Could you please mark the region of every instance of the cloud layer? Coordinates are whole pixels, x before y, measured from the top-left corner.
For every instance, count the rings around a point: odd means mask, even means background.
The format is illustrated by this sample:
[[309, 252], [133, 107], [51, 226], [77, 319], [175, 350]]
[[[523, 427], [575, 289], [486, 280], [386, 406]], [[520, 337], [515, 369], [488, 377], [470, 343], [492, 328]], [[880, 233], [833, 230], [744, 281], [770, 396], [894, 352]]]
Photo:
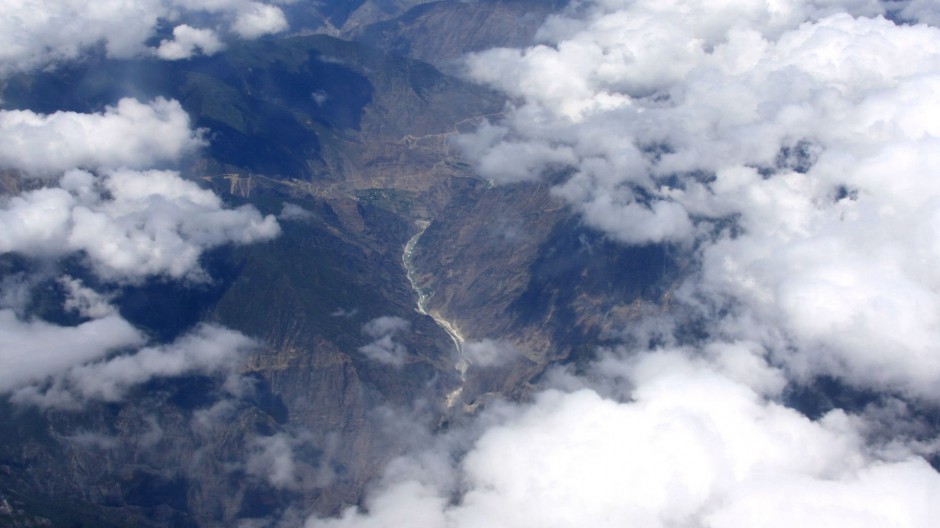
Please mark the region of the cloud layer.
[[[78, 256], [96, 276], [103, 291], [154, 277], [198, 282], [210, 279], [199, 262], [205, 251], [226, 244], [245, 244], [273, 239], [281, 230], [273, 215], [263, 216], [253, 207], [228, 208], [216, 194], [182, 178], [177, 171], [147, 169], [155, 165], [171, 164], [204, 145], [203, 132], [191, 129], [188, 117], [177, 101], [158, 99], [145, 104], [126, 98], [94, 115], [62, 111], [47, 116], [29, 111], [0, 111], [0, 169], [15, 169], [25, 179], [38, 179], [44, 186], [0, 198], [0, 254], [14, 253], [28, 258], [33, 264], [21, 274], [4, 277], [0, 290], [0, 393], [12, 393], [14, 402], [72, 408], [88, 400], [119, 401], [131, 387], [155, 378], [194, 374], [223, 375], [233, 379], [244, 352], [255, 344], [239, 332], [209, 325], [198, 327], [174, 343], [148, 345], [145, 334], [120, 316], [111, 302], [111, 297], [67, 276], [58, 279], [64, 293], [61, 309], [77, 316], [78, 324], [58, 325], [38, 318], [27, 310], [36, 285], [47, 280], [51, 261]], [[195, 34], [200, 46], [209, 46], [203, 34]]]
[[[940, 301], [934, 263], [938, 261], [937, 187], [940, 44], [936, 7], [922, 2], [827, 1], [822, 2], [600, 0], [576, 3], [547, 22], [539, 34], [542, 44], [523, 49], [496, 49], [469, 57], [467, 74], [512, 96], [505, 118], [456, 139], [466, 158], [495, 183], [563, 179], [552, 189], [591, 225], [626, 244], [667, 243], [690, 258], [690, 273], [677, 287], [671, 312], [654, 314], [623, 333], [645, 345], [604, 352], [584, 375], [555, 371], [543, 379], [552, 386], [524, 405], [492, 405], [465, 430], [442, 435], [430, 446], [395, 462], [361, 505], [332, 520], [310, 518], [307, 526], [697, 526], [932, 526], [940, 496], [940, 474], [920, 456], [937, 450], [910, 437], [905, 414], [910, 407], [934, 408], [940, 401]], [[858, 414], [837, 408], [814, 420], [780, 403], [787, 384], [811, 381], [824, 375], [882, 396]], [[688, 318], [702, 324], [706, 334], [692, 342], [672, 335]]]
[[[283, 13], [274, 3], [247, 0], [139, 0], [132, 2], [121, 0], [37, 0], [26, 3], [16, 0], [2, 0], [0, 7], [0, 74], [31, 69], [77, 58], [96, 46], [102, 46], [109, 56], [123, 58], [152, 54], [164, 59], [176, 60], [189, 57], [198, 50], [207, 55], [221, 50], [221, 36], [230, 33], [242, 38], [253, 38], [285, 30], [288, 26]], [[173, 40], [165, 40], [156, 48], [149, 48], [147, 42], [162, 25], [174, 25]], [[179, 21], [197, 17], [211, 26], [195, 28]]]
[[531, 404], [494, 410], [480, 419], [491, 424], [444, 479], [438, 469], [448, 466], [451, 454], [445, 449], [395, 463], [395, 477], [383, 483], [365, 502], [368, 513], [351, 508], [335, 520], [310, 519], [308, 526], [363, 527], [405, 524], [420, 527], [620, 526], [699, 526], [704, 527], [824, 525], [830, 523], [854, 527], [899, 526], [930, 527], [940, 496], [940, 476], [922, 459], [873, 460], [868, 452], [854, 418], [836, 410], [816, 421], [763, 398], [753, 390], [682, 354], [662, 352], [629, 362], [632, 401], [607, 399], [588, 387], [572, 392], [546, 391]]
[[[547, 43], [523, 50], [497, 49], [470, 57], [468, 74], [515, 97], [506, 119], [457, 140], [482, 174], [498, 182], [534, 179], [564, 169], [572, 175], [552, 190], [579, 211], [587, 223], [628, 244], [664, 243], [693, 248], [699, 269], [680, 290], [680, 297], [710, 320], [717, 313], [732, 313], [713, 328], [717, 337], [758, 341], [770, 356], [801, 378], [827, 373], [862, 388], [891, 391], [940, 402], [940, 299], [936, 295], [940, 280], [930, 263], [940, 258], [936, 213], [940, 190], [934, 177], [940, 136], [935, 113], [940, 106], [940, 28], [896, 23], [878, 16], [887, 12], [878, 2], [770, 2], [741, 0], [716, 6], [706, 2], [599, 2], [582, 5], [578, 13], [552, 17], [538, 35]], [[892, 14], [929, 22], [935, 9], [913, 3], [893, 6]]]
[[158, 98], [148, 103], [126, 98], [98, 113], [90, 114], [63, 111], [45, 115], [26, 110], [0, 110], [0, 162], [4, 167], [18, 169], [33, 175], [59, 175], [66, 170], [77, 167], [146, 168], [156, 164], [171, 161], [206, 144], [201, 131], [191, 130], [189, 117], [177, 101]]
[[[21, 386], [30, 379], [19, 375], [13, 381], [20, 386], [13, 393], [13, 401], [45, 406], [70, 408], [88, 400], [107, 401], [119, 401], [124, 398], [130, 388], [156, 378], [164, 378], [195, 374], [228, 376], [231, 391], [236, 392], [240, 389], [236, 374], [247, 352], [258, 344], [237, 331], [213, 325], [201, 325], [172, 343], [142, 348], [130, 354], [124, 354], [93, 362], [80, 363], [82, 358], [75, 358], [75, 364], [68, 369], [50, 367], [44, 372], [53, 380], [48, 386], [34, 385]], [[46, 349], [48, 356], [71, 356], [59, 347]]]

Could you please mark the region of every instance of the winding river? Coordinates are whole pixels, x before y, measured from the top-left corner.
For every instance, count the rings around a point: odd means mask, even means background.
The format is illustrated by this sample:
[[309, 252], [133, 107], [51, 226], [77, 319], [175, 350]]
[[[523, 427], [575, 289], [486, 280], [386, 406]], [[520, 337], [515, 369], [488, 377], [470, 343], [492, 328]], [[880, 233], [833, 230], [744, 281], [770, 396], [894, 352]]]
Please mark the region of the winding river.
[[466, 379], [466, 373], [470, 363], [463, 354], [463, 345], [464, 339], [456, 325], [443, 317], [437, 310], [427, 310], [427, 302], [432, 294], [418, 284], [413, 263], [413, 254], [418, 241], [430, 225], [430, 220], [419, 220], [415, 222], [420, 229], [414, 236], [410, 238], [404, 247], [402, 261], [410, 284], [417, 297], [416, 309], [420, 314], [429, 316], [449, 335], [454, 345], [458, 359], [455, 368], [460, 373], [461, 385], [449, 394], [446, 399], [446, 404], [449, 409], [460, 399]]

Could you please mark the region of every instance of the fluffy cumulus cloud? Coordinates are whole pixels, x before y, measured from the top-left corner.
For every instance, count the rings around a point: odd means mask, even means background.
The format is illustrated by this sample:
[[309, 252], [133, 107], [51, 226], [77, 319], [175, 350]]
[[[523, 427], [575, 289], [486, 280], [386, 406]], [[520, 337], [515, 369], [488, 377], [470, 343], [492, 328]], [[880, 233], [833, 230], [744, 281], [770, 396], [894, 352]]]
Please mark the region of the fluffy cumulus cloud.
[[98, 113], [88, 114], [62, 111], [51, 114], [38, 114], [28, 110], [0, 110], [0, 165], [21, 170], [36, 175], [58, 175], [65, 170], [76, 167], [112, 167], [145, 168], [161, 162], [171, 161], [206, 144], [200, 131], [191, 129], [189, 117], [177, 101], [158, 98], [146, 104], [128, 97]]
[[[754, 390], [678, 353], [661, 351], [630, 362], [631, 400], [605, 398], [589, 387], [572, 392], [546, 391], [528, 405], [492, 410], [483, 420], [491, 424], [472, 444], [457, 466], [442, 475], [433, 460], [415, 458], [397, 461], [393, 477], [379, 485], [364, 503], [369, 512], [351, 508], [336, 520], [310, 519], [308, 526], [362, 527], [404, 524], [425, 527], [617, 526], [700, 526], [704, 527], [826, 525], [861, 527], [892, 526], [928, 527], [937, 513], [940, 477], [922, 458], [872, 459], [860, 434], [857, 419], [836, 410], [815, 421], [768, 400]], [[453, 455], [446, 450], [438, 451], [444, 460]]]
[[204, 250], [227, 243], [245, 244], [272, 238], [280, 232], [274, 216], [263, 217], [255, 208], [226, 209], [215, 194], [179, 177], [176, 172], [118, 170], [105, 172], [100, 176], [81, 170], [73, 170], [64, 175], [56, 188], [45, 188], [8, 198], [0, 208], [0, 252], [13, 252], [36, 257], [54, 257], [82, 252], [98, 275], [108, 280], [135, 281], [154, 275], [201, 280], [205, 278], [199, 260]]
[[[47, 178], [65, 172], [55, 187], [47, 187], [4, 198], [0, 204], [0, 252], [12, 252], [38, 257], [56, 257], [82, 251], [100, 277], [112, 280], [135, 280], [155, 274], [179, 278], [202, 279], [199, 258], [205, 250], [226, 243], [249, 243], [274, 237], [280, 232], [274, 216], [263, 216], [250, 206], [228, 210], [217, 195], [181, 178], [175, 171], [131, 170], [174, 160], [203, 144], [201, 132], [190, 129], [188, 116], [176, 101], [157, 99], [147, 104], [131, 99], [125, 99], [97, 114], [66, 112], [43, 115], [27, 111], [0, 111], [0, 165]], [[89, 167], [93, 172], [71, 167]]]
[[[7, 199], [0, 210], [1, 252], [19, 252], [41, 261], [79, 252], [85, 255], [93, 271], [101, 278], [122, 283], [153, 275], [200, 280], [207, 277], [198, 264], [199, 255], [208, 247], [232, 241], [246, 242], [275, 235], [278, 228], [272, 217], [264, 219], [254, 209], [224, 210], [215, 195], [169, 172], [114, 172], [99, 179], [85, 171], [72, 171], [64, 177], [60, 187], [40, 189]], [[74, 409], [89, 400], [118, 401], [134, 386], [155, 378], [199, 374], [225, 377], [225, 388], [234, 395], [244, 389], [236, 370], [255, 343], [240, 332], [212, 325], [201, 325], [171, 344], [147, 344], [145, 333], [123, 318], [112, 304], [112, 294], [98, 292], [68, 275], [57, 280], [63, 296], [61, 309], [80, 321], [70, 325], [55, 324], [28, 314], [35, 288], [45, 280], [41, 264], [35, 271], [5, 277], [0, 288], [0, 394], [10, 394], [15, 403]]]
[[[253, 38], [287, 29], [286, 21], [282, 10], [272, 3], [247, 0], [38, 0], [27, 2], [16, 0], [1, 0], [0, 8], [0, 73], [34, 68], [77, 58], [92, 48], [101, 45], [110, 57], [126, 57], [153, 54], [161, 58], [174, 60], [189, 57], [198, 48], [203, 54], [213, 54], [222, 48], [218, 31], [244, 38]], [[162, 24], [174, 26], [173, 40], [164, 40], [157, 48], [148, 48], [147, 42]], [[194, 17], [213, 26], [195, 28], [181, 21]]]
[[278, 7], [258, 2], [252, 2], [238, 12], [237, 17], [232, 27], [233, 31], [242, 37], [250, 39], [285, 30], [288, 26], [284, 13]]
[[173, 38], [162, 40], [155, 52], [158, 57], [167, 60], [176, 60], [187, 59], [200, 52], [206, 55], [213, 55], [224, 47], [216, 32], [211, 29], [197, 29], [184, 24], [175, 27], [173, 31]]
[[[274, 238], [280, 229], [273, 215], [264, 216], [252, 207], [228, 208], [218, 196], [175, 172], [151, 167], [177, 163], [181, 157], [205, 145], [203, 131], [191, 129], [189, 118], [178, 102], [159, 98], [147, 103], [125, 98], [97, 113], [58, 112], [45, 115], [26, 110], [0, 111], [0, 166], [44, 186], [26, 185], [20, 193], [0, 197], [0, 253], [24, 255], [32, 265], [0, 281], [0, 392], [18, 403], [73, 408], [88, 400], [120, 401], [132, 387], [154, 378], [198, 374], [224, 377], [226, 389], [235, 394], [242, 388], [234, 371], [253, 342], [239, 332], [210, 325], [200, 326], [171, 344], [148, 343], [145, 333], [120, 316], [112, 303], [114, 288], [155, 277], [198, 282], [209, 278], [199, 263], [204, 251], [227, 243], [245, 244]], [[0, 72], [75, 57], [85, 45], [101, 40], [112, 55], [134, 55], [152, 28], [155, 9], [172, 7], [166, 2], [75, 2], [13, 4], [0, 15], [1, 40], [9, 39], [22, 47], [0, 45]], [[73, 323], [69, 325], [42, 320], [30, 307], [38, 284], [49, 284], [54, 259], [79, 256], [96, 277], [97, 290], [71, 277], [58, 277], [63, 311]], [[213, 32], [178, 25], [172, 41], [165, 41], [159, 51], [166, 58], [182, 58], [197, 48], [209, 54], [222, 46]], [[80, 29], [90, 29], [84, 40], [70, 37]], [[215, 11], [238, 7], [214, 6]]]
[[934, 175], [939, 165], [940, 29], [931, 25], [937, 6], [916, 2], [773, 2], [745, 0], [724, 3], [676, 1], [590, 2], [550, 19], [538, 33], [544, 44], [520, 50], [498, 49], [470, 56], [467, 74], [514, 97], [505, 119], [457, 140], [483, 176], [502, 182], [566, 175], [553, 189], [593, 226], [628, 244], [665, 243], [696, 249], [697, 271], [680, 290], [680, 298], [707, 316], [731, 313], [713, 327], [717, 336], [760, 341], [771, 358], [805, 380], [824, 373], [863, 388], [894, 391], [909, 397], [940, 401], [940, 277], [932, 265], [940, 256], [937, 208], [940, 192]]

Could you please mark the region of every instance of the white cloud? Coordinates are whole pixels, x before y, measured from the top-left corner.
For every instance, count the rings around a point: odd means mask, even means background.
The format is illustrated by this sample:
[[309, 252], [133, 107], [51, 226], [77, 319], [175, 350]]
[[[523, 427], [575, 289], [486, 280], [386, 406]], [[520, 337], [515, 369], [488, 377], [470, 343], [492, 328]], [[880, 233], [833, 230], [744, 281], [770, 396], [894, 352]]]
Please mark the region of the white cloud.
[[409, 321], [395, 316], [383, 316], [370, 321], [363, 326], [363, 333], [374, 340], [370, 343], [359, 347], [359, 351], [371, 360], [395, 367], [403, 366], [409, 353], [405, 347], [394, 339], [398, 334], [409, 331], [411, 326]]
[[31, 290], [36, 280], [36, 276], [23, 272], [6, 274], [0, 281], [0, 309], [8, 309], [18, 314], [22, 314], [28, 305], [32, 296]]
[[[174, 22], [197, 16], [213, 15], [212, 22], [242, 38], [252, 38], [286, 29], [286, 20], [281, 9], [268, 3], [245, 0], [35, 0], [25, 3], [19, 0], [0, 0], [0, 75], [19, 70], [26, 70], [77, 59], [97, 45], [102, 45], [109, 56], [123, 58], [155, 53], [162, 58], [174, 60], [181, 58], [184, 52], [194, 52], [197, 46], [206, 54], [212, 54], [219, 39], [208, 33], [216, 30], [191, 28], [178, 33], [174, 31], [174, 40], [149, 50], [145, 42], [155, 35], [157, 26], [166, 21]], [[190, 26], [183, 24], [176, 29]]]
[[182, 155], [205, 145], [201, 131], [191, 131], [189, 117], [177, 101], [158, 98], [148, 103], [143, 103], [131, 98], [126, 98], [98, 113], [90, 114], [63, 111], [47, 115], [38, 114], [28, 110], [0, 110], [0, 165], [21, 170], [38, 175], [54, 175], [75, 167], [117, 167], [140, 168], [149, 167], [157, 163], [176, 160]]
[[257, 2], [252, 2], [237, 13], [235, 22], [232, 27], [233, 31], [242, 37], [251, 39], [285, 30], [288, 26], [287, 21], [282, 11], [278, 7]]
[[296, 221], [300, 222], [312, 220], [315, 216], [312, 212], [298, 205], [290, 203], [284, 203], [281, 212], [278, 216], [278, 219], [286, 221]]
[[140, 332], [118, 315], [112, 314], [71, 327], [64, 327], [38, 320], [21, 320], [12, 310], [0, 310], [0, 388], [0, 392], [5, 392], [40, 381], [80, 364], [100, 358], [109, 352], [142, 344], [144, 339]]
[[[940, 277], [929, 263], [940, 259], [940, 220], [936, 213], [940, 192], [935, 178], [940, 142], [940, 29], [925, 25], [900, 25], [880, 17], [886, 6], [874, 1], [788, 2], [741, 0], [723, 2], [595, 1], [549, 20], [538, 36], [546, 43], [523, 50], [492, 50], [469, 57], [468, 74], [515, 97], [504, 120], [456, 140], [481, 174], [499, 183], [538, 178], [553, 165], [566, 165], [572, 176], [552, 190], [593, 226], [628, 244], [671, 243], [696, 249], [699, 266], [680, 291], [679, 298], [709, 317], [732, 305], [731, 314], [712, 326], [713, 335], [761, 343], [765, 354], [801, 379], [827, 373], [858, 387], [899, 392], [910, 397], [940, 401]], [[938, 8], [911, 2], [925, 22]], [[731, 217], [737, 229], [721, 231]]]
[[[327, 487], [335, 481], [336, 474], [333, 468], [334, 457], [340, 446], [339, 434], [331, 433], [319, 436], [305, 429], [282, 431], [269, 436], [260, 436], [252, 438], [248, 444], [249, 453], [244, 464], [245, 471], [250, 475], [261, 478], [274, 488], [298, 491]], [[301, 524], [302, 520], [298, 519], [293, 525]], [[312, 450], [316, 451], [317, 455], [311, 456]]]
[[[195, 374], [236, 376], [247, 351], [257, 346], [255, 342], [237, 331], [205, 323], [170, 344], [142, 348], [132, 353], [98, 361], [89, 361], [93, 357], [77, 358], [65, 370], [60, 363], [56, 372], [46, 366], [44, 375], [53, 377], [54, 381], [47, 389], [38, 384], [20, 388], [13, 393], [14, 401], [52, 407], [71, 407], [88, 400], [120, 401], [130, 388], [156, 378]], [[37, 329], [36, 334], [48, 333], [51, 339], [58, 337], [55, 330], [48, 326]], [[17, 381], [21, 386], [24, 382], [39, 381], [38, 376], [26, 377], [19, 374]], [[238, 383], [232, 379], [229, 384], [233, 390], [238, 390]], [[67, 334], [69, 330], [58, 328], [57, 333]], [[27, 360], [32, 364], [39, 363], [36, 357]], [[122, 320], [122, 324], [129, 328], [128, 324]]]
[[85, 286], [80, 280], [65, 276], [58, 280], [67, 289], [67, 295], [63, 307], [67, 310], [77, 312], [81, 317], [93, 319], [99, 319], [114, 313], [115, 309], [111, 302], [111, 298], [101, 294]]
[[279, 234], [279, 227], [273, 216], [262, 217], [254, 208], [246, 206], [236, 209], [226, 209], [215, 194], [179, 177], [176, 172], [115, 170], [98, 177], [85, 171], [70, 171], [61, 179], [59, 188], [44, 188], [7, 199], [0, 210], [0, 252], [15, 252], [37, 257], [51, 257], [83, 252], [98, 275], [108, 280], [133, 281], [153, 275], [200, 280], [205, 278], [198, 260], [205, 250], [227, 243], [245, 244], [271, 239]]
[[373, 492], [365, 502], [368, 514], [350, 508], [338, 520], [309, 519], [308, 526], [362, 527], [395, 525], [401, 521], [413, 526], [559, 526], [697, 526], [720, 527], [769, 523], [773, 526], [820, 525], [837, 518], [839, 526], [931, 526], [940, 494], [940, 476], [921, 459], [872, 460], [857, 429], [857, 420], [837, 410], [815, 421], [769, 401], [747, 387], [679, 354], [663, 351], [631, 362], [632, 399], [624, 402], [604, 398], [588, 388], [572, 393], [550, 391], [540, 394], [532, 404], [493, 412], [484, 421], [496, 421], [472, 445], [455, 470], [457, 487], [420, 469], [428, 463], [396, 464], [417, 470], [409, 474], [399, 472]]
[[907, 419], [907, 404], [875, 406], [856, 416], [837, 409], [813, 420], [777, 402], [789, 382], [826, 374], [860, 388], [897, 394], [913, 406], [940, 402], [940, 303], [937, 272], [940, 194], [936, 185], [940, 60], [940, 30], [926, 26], [899, 25], [879, 17], [884, 5], [869, 0], [821, 2], [597, 0], [549, 20], [539, 36], [547, 44], [523, 50], [493, 50], [470, 58], [469, 74], [515, 97], [504, 120], [456, 141], [482, 174], [498, 183], [540, 178], [555, 165], [566, 165], [572, 177], [555, 189], [587, 222], [626, 243], [670, 242], [694, 252], [690, 274], [674, 296], [674, 312], [639, 322], [637, 333], [652, 332], [674, 345], [675, 313], [687, 310], [706, 322], [709, 335], [694, 346], [653, 351], [628, 349], [604, 352], [583, 376], [556, 370], [544, 379], [569, 391], [546, 390], [527, 404], [491, 406], [470, 425], [481, 429], [466, 449], [427, 449], [392, 465], [361, 506], [330, 520], [309, 518], [307, 526], [663, 526], [933, 526], [940, 497], [940, 474], [917, 454], [936, 454], [936, 443], [911, 440], [906, 431], [885, 426]]
[[190, 58], [200, 52], [205, 55], [212, 55], [222, 50], [224, 46], [215, 31], [208, 29], [199, 29], [184, 24], [174, 27], [172, 40], [163, 39], [154, 53], [163, 60], [178, 60]]
[[264, 478], [273, 486], [277, 488], [295, 489], [300, 482], [296, 467], [291, 439], [288, 435], [280, 433], [272, 436], [255, 438], [253, 442], [254, 449], [246, 462], [246, 471], [250, 474]]

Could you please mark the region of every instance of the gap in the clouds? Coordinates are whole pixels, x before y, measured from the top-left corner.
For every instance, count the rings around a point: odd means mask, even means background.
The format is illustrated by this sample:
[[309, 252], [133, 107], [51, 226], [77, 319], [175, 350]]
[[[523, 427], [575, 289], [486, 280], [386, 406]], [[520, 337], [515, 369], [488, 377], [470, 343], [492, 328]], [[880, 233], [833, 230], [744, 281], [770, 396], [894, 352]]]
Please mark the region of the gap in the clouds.
[[[283, 512], [285, 504], [290, 504], [298, 498], [298, 493], [282, 489], [277, 489], [259, 484], [246, 488], [237, 516], [240, 519], [265, 519], [278, 518]], [[311, 494], [317, 495], [316, 491]]]
[[[702, 218], [701, 221], [710, 223], [711, 243], [723, 237], [733, 240], [745, 234], [745, 230], [741, 224], [743, 217], [741, 213], [736, 212], [725, 216], [714, 218]], [[700, 241], [696, 243], [700, 245], [704, 242]]]
[[[659, 192], [670, 189], [677, 190], [686, 190], [692, 185], [701, 185], [706, 186], [712, 183], [716, 180], [716, 176], [713, 172], [702, 170], [695, 170], [686, 172], [665, 174], [656, 177], [656, 182], [659, 188], [655, 190]], [[645, 189], [638, 187], [634, 187], [639, 202], [647, 205], [663, 199], [661, 195], [656, 195]], [[660, 156], [671, 153], [668, 151], [660, 151], [651, 155], [655, 158], [650, 161], [659, 161]]]
[[801, 139], [793, 144], [782, 146], [775, 159], [775, 169], [791, 170], [798, 173], [805, 174], [811, 169], [818, 159], [821, 152], [821, 147], [812, 141], [807, 139]]
[[771, 178], [780, 173], [794, 172], [800, 174], [807, 174], [817, 162], [822, 152], [822, 147], [812, 140], [804, 138], [796, 141], [781, 145], [772, 163], [767, 165], [751, 165], [750, 167], [756, 170], [761, 177], [766, 180]]
[[824, 375], [805, 382], [791, 382], [787, 387], [782, 399], [786, 405], [797, 410], [811, 419], [816, 420], [834, 409], [841, 409], [853, 413], [860, 413], [868, 406], [876, 403], [883, 397], [880, 393], [873, 391], [856, 389], [833, 377]]
[[664, 156], [675, 153], [675, 148], [667, 142], [663, 141], [637, 146], [643, 155], [651, 164], [658, 164]]
[[851, 188], [845, 185], [838, 185], [835, 189], [833, 193], [833, 202], [838, 202], [844, 200], [856, 201], [858, 198], [859, 189]]
[[[155, 378], [130, 390], [125, 400], [117, 402], [87, 402], [79, 409], [42, 409], [36, 406], [11, 403], [7, 397], [0, 398], [0, 419], [5, 426], [0, 432], [0, 465], [8, 468], [20, 465], [23, 438], [30, 438], [32, 447], [61, 459], [55, 462], [55, 468], [67, 467], [74, 453], [101, 463], [97, 466], [77, 469], [89, 488], [79, 493], [61, 491], [68, 488], [68, 478], [57, 471], [35, 475], [45, 483], [23, 485], [28, 491], [15, 496], [18, 511], [53, 519], [56, 525], [113, 526], [87, 508], [87, 493], [92, 493], [98, 503], [107, 508], [132, 509], [123, 525], [137, 525], [141, 519], [159, 519], [173, 526], [195, 527], [189, 501], [205, 492], [192, 486], [207, 484], [205, 456], [211, 456], [215, 478], [238, 483], [246, 500], [241, 507], [252, 516], [268, 515], [297, 500], [296, 491], [274, 488], [255, 476], [246, 474], [243, 456], [252, 449], [250, 439], [278, 435], [286, 422], [286, 416], [272, 416], [258, 402], [269, 389], [256, 382], [249, 394], [234, 398], [223, 389], [222, 381], [211, 376], [193, 375], [167, 378]], [[304, 444], [293, 449], [305, 460], [322, 461], [326, 454], [315, 446]], [[232, 418], [231, 422], [205, 421], [215, 409], [225, 409], [222, 415]], [[216, 433], [227, 437], [225, 454], [219, 454]], [[54, 504], [56, 511], [48, 512], [46, 504]], [[119, 445], [124, 453], [113, 458]], [[21, 469], [30, 470], [29, 459]]]
[[[163, 40], [173, 40], [173, 31], [176, 26], [181, 23], [181, 21], [171, 22], [163, 17], [157, 20], [152, 29], [152, 35], [144, 41], [144, 45], [149, 48], [156, 49]], [[188, 25], [195, 25], [199, 28], [199, 21], [195, 20], [196, 14], [190, 14], [186, 17]]]
[[[120, 79], [131, 78], [146, 71], [146, 68], [132, 67], [135, 62], [108, 60], [101, 54], [90, 54], [80, 61], [65, 64], [36, 73], [11, 75], [3, 82], [3, 108], [10, 110], [31, 110], [38, 113], [49, 114], [59, 111], [68, 111], [86, 113], [101, 111], [106, 105], [116, 103], [121, 97], [132, 96], [126, 84]], [[152, 81], [159, 81], [159, 77], [148, 75], [140, 80], [140, 84]]]
[[82, 314], [80, 310], [67, 308], [66, 302], [69, 297], [68, 289], [62, 279], [75, 279], [85, 284], [92, 284], [99, 286], [97, 277], [89, 270], [79, 255], [64, 256], [54, 261], [32, 258], [12, 253], [0, 255], [0, 276], [15, 280], [19, 276], [20, 284], [16, 286], [27, 296], [22, 303], [11, 303], [10, 307], [24, 320], [39, 319], [60, 326], [76, 326], [93, 318]]
[[828, 413], [837, 410], [866, 418], [868, 429], [866, 433], [872, 446], [903, 439], [912, 444], [920, 444], [924, 446], [919, 452], [935, 468], [940, 470], [940, 451], [936, 442], [940, 435], [940, 407], [935, 404], [888, 391], [854, 387], [832, 376], [821, 375], [805, 380], [790, 380], [780, 397], [780, 402], [813, 420], [818, 420]]
[[258, 373], [245, 373], [242, 377], [251, 384], [251, 389], [250, 394], [246, 396], [247, 400], [269, 416], [273, 421], [279, 425], [285, 425], [289, 423], [291, 417], [287, 406], [281, 396], [275, 392], [270, 382]]
[[[575, 311], [576, 297], [583, 292], [603, 292], [611, 306], [600, 307], [610, 309], [614, 305], [634, 302], [639, 299], [658, 299], [663, 297], [679, 277], [680, 265], [674, 258], [674, 252], [667, 244], [627, 245], [614, 241], [601, 232], [584, 225], [579, 218], [574, 216], [558, 224], [539, 251], [539, 256], [531, 265], [529, 285], [509, 308], [523, 324], [545, 319], [551, 311], [558, 324], [554, 325], [556, 343], [571, 345], [580, 351], [571, 358], [592, 357], [596, 344], [616, 343], [622, 336], [604, 336], [599, 329], [579, 324], [579, 314]], [[580, 284], [580, 290], [567, 288], [572, 284]]]
[[204, 253], [201, 263], [210, 278], [207, 282], [198, 283], [155, 277], [146, 279], [143, 283], [124, 286], [120, 289], [115, 301], [122, 316], [136, 327], [143, 329], [159, 342], [169, 342], [183, 334], [204, 318], [208, 312], [223, 296], [240, 273], [244, 264], [232, 247], [224, 246]]
[[[345, 0], [339, 1], [321, 2], [320, 11], [335, 27], [342, 27], [348, 19], [366, 0]], [[381, 2], [377, 6], [381, 6]]]
[[188, 506], [187, 496], [191, 484], [189, 480], [181, 475], [175, 475], [170, 478], [155, 472], [137, 469], [127, 477], [125, 501], [130, 505], [145, 508], [155, 508], [163, 506], [182, 511], [186, 510]]

